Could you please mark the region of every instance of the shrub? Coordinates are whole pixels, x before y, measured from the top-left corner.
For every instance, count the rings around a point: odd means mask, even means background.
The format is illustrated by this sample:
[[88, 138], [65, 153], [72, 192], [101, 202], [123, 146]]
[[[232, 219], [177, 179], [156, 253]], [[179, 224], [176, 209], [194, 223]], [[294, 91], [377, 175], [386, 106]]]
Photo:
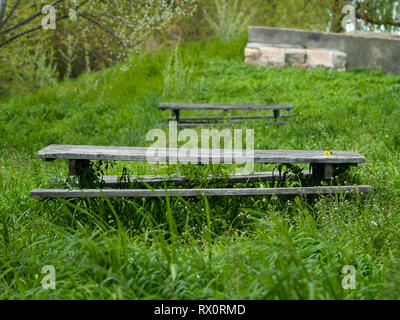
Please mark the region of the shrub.
[[97, 0], [91, 0], [79, 2], [75, 0], [57, 0], [52, 3], [56, 10], [56, 30], [42, 30], [41, 20], [44, 16], [41, 12], [43, 3], [39, 2], [23, 6], [18, 0], [12, 1], [0, 0], [1, 8], [5, 8], [4, 14], [0, 14], [0, 63], [2, 67], [7, 66], [8, 73], [0, 76], [2, 81], [0, 90], [6, 91], [10, 88], [24, 85], [15, 83], [12, 76], [15, 71], [19, 72], [21, 61], [14, 60], [15, 52], [24, 48], [24, 54], [31, 55], [35, 51], [38, 44], [44, 45], [39, 55], [44, 55], [41, 61], [46, 61], [47, 65], [51, 66], [55, 64], [60, 77], [76, 76], [87, 70], [97, 70], [123, 60], [130, 55], [137, 52], [146, 39], [157, 30], [161, 30], [175, 18], [179, 16], [191, 15], [195, 7], [196, 0], [179, 0], [175, 1], [161, 0], [130, 1], [124, 0], [107, 1]]

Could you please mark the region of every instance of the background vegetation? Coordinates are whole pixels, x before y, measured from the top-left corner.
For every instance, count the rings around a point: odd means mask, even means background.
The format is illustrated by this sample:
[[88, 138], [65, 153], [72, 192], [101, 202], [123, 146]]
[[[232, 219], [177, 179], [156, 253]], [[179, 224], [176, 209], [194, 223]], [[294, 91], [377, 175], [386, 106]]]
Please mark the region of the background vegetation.
[[[368, 299], [399, 298], [399, 222], [400, 159], [398, 151], [400, 144], [399, 119], [400, 77], [362, 70], [340, 73], [318, 69], [311, 71], [292, 69], [257, 68], [243, 64], [243, 48], [246, 42], [244, 38], [227, 42], [212, 40], [181, 46], [178, 52], [181, 67], [193, 70], [190, 80], [183, 83], [183, 90], [165, 92], [164, 85], [172, 52], [162, 50], [111, 68], [29, 94], [13, 96], [0, 100], [0, 138], [1, 143], [0, 178], [0, 298], [94, 298], [117, 299], [132, 298], [201, 299], [218, 298], [247, 299]], [[81, 201], [69, 203], [61, 201], [39, 201], [28, 198], [30, 189], [47, 186], [49, 177], [67, 175], [66, 162], [45, 163], [37, 158], [36, 151], [50, 143], [145, 146], [146, 132], [167, 115], [156, 110], [160, 101], [167, 101], [241, 103], [292, 103], [295, 107], [291, 124], [283, 127], [266, 126], [252, 122], [243, 124], [244, 128], [256, 128], [256, 148], [281, 149], [342, 149], [358, 151], [366, 156], [367, 164], [352, 170], [348, 180], [373, 185], [377, 191], [371, 195], [315, 198], [311, 201], [303, 198], [220, 198], [198, 199]], [[49, 263], [57, 269], [57, 290], [43, 291], [41, 268]], [[357, 271], [357, 289], [348, 291], [341, 289], [343, 265], [354, 265]], [[166, 169], [138, 164], [123, 164], [133, 173], [159, 173]], [[67, 217], [72, 215], [76, 230], [68, 226]], [[107, 173], [120, 174], [122, 167], [116, 167]]]
[[[92, 0], [57, 0], [48, 2], [41, 0], [28, 1], [27, 5], [20, 0], [0, 0], [0, 95], [12, 92], [28, 91], [54, 83], [58, 79], [75, 77], [84, 72], [95, 71], [125, 60], [144, 46], [148, 50], [156, 50], [161, 47], [170, 46], [174, 47], [181, 41], [188, 42], [201, 40], [208, 36], [218, 36], [224, 40], [229, 40], [247, 32], [248, 25], [259, 25], [275, 27], [288, 27], [327, 31], [342, 32], [342, 8], [344, 4], [353, 4], [357, 9], [358, 27], [365, 30], [398, 31], [400, 24], [400, 16], [399, 2], [392, 0], [366, 0], [362, 1], [322, 0], [169, 0], [114, 1]], [[57, 11], [57, 30], [41, 30], [41, 20], [46, 16], [40, 12], [45, 4], [53, 4]]]

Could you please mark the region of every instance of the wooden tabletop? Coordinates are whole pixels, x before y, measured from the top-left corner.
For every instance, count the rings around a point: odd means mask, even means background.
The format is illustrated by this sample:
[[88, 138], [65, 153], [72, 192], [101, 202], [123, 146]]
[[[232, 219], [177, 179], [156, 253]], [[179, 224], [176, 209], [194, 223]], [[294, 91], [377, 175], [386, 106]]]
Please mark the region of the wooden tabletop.
[[130, 147], [100, 146], [72, 145], [51, 145], [39, 151], [37, 156], [48, 160], [61, 159], [84, 160], [109, 160], [132, 161], [167, 162], [196, 163], [310, 163], [333, 164], [357, 164], [365, 162], [365, 157], [353, 151], [338, 151], [330, 150], [332, 155], [325, 155], [325, 151], [307, 150], [256, 150], [252, 151], [240, 150], [218, 149], [177, 149]]
[[294, 105], [267, 105], [245, 104], [196, 104], [174, 103], [161, 103], [159, 107], [160, 110], [220, 110], [292, 110]]

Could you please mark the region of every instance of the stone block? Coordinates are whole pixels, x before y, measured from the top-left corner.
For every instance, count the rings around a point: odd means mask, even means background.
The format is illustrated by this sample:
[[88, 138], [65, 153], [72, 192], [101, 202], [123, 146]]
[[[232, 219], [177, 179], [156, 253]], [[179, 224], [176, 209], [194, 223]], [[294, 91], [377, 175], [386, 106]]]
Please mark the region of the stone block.
[[259, 57], [260, 51], [258, 48], [250, 48], [246, 47], [245, 50], [245, 56], [246, 58], [250, 58], [257, 59]]
[[290, 47], [286, 45], [253, 44], [250, 46], [245, 48], [245, 63], [255, 66], [269, 66], [280, 67], [291, 66], [303, 69], [312, 69], [319, 66], [330, 69], [339, 70], [341, 71], [346, 70], [347, 54], [338, 50], [332, 49], [319, 49], [311, 48], [307, 49], [298, 47]]
[[287, 48], [289, 49], [285, 49], [285, 61], [286, 65], [290, 66], [295, 65], [301, 65], [305, 64], [307, 54], [305, 49], [297, 48]]
[[281, 67], [285, 66], [285, 50], [284, 48], [276, 47], [261, 47], [260, 50], [260, 59], [262, 64], [270, 65], [272, 66]]
[[333, 55], [332, 51], [326, 50], [312, 49], [308, 49], [307, 52], [307, 57], [306, 62], [308, 66], [308, 68], [312, 69], [313, 68], [319, 67], [319, 66], [327, 68], [332, 69], [334, 68], [333, 61]]
[[335, 70], [344, 71], [346, 70], [347, 58], [347, 54], [343, 52], [337, 51], [336, 50], [333, 54], [332, 58], [333, 60], [333, 67]]
[[[279, 28], [258, 27], [250, 26], [249, 31], [248, 46], [251, 47], [254, 43], [258, 46], [266, 45], [269, 46], [281, 46], [286, 45], [298, 47], [308, 48], [336, 50], [347, 54], [346, 63], [346, 69], [350, 70], [361, 67], [369, 67], [375, 70], [382, 70], [387, 73], [400, 74], [400, 37], [392, 34], [373, 32], [365, 32], [335, 33]], [[338, 66], [343, 65], [344, 61], [344, 55], [333, 57], [333, 68], [339, 71]]]

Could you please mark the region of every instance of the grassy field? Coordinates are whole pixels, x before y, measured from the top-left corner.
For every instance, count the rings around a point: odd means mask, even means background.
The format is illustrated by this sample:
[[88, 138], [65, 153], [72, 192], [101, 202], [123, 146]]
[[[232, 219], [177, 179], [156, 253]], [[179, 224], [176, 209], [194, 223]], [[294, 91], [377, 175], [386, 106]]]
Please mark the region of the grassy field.
[[[180, 46], [177, 52], [165, 50], [135, 58], [127, 63], [29, 94], [3, 97], [0, 102], [0, 298], [5, 299], [394, 299], [399, 298], [400, 274], [400, 152], [400, 77], [364, 70], [340, 73], [317, 69], [311, 71], [254, 67], [243, 64], [243, 50], [246, 38], [226, 43], [216, 40]], [[309, 200], [301, 198], [216, 198], [145, 200], [39, 201], [28, 198], [30, 189], [47, 186], [49, 177], [67, 175], [67, 162], [46, 163], [38, 159], [35, 152], [49, 144], [78, 144], [147, 146], [146, 133], [157, 125], [166, 115], [156, 109], [160, 101], [226, 103], [289, 103], [294, 105], [293, 118], [288, 126], [266, 126], [259, 122], [244, 122], [242, 128], [255, 128], [255, 148], [260, 149], [298, 149], [353, 150], [366, 156], [367, 163], [351, 170], [346, 180], [376, 187], [376, 193], [364, 196], [320, 197]], [[41, 285], [44, 265], [54, 265], [58, 284], [55, 290], [44, 290]], [[346, 265], [354, 265], [356, 272], [356, 290], [343, 290], [341, 269]], [[141, 164], [122, 164], [134, 173], [159, 173], [166, 168]], [[67, 216], [71, 216], [76, 228], [68, 227]], [[120, 173], [120, 165], [108, 172]], [[186, 170], [175, 166], [171, 170]]]

